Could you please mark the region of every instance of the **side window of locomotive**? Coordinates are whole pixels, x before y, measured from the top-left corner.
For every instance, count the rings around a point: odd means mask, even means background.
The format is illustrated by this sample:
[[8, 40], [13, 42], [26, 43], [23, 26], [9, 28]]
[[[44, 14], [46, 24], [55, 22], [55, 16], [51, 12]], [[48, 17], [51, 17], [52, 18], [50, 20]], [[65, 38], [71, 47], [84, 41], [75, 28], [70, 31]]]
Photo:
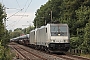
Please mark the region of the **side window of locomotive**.
[[47, 27], [46, 29], [46, 34], [47, 32]]
[[35, 32], [34, 30], [34, 34], [35, 36]]

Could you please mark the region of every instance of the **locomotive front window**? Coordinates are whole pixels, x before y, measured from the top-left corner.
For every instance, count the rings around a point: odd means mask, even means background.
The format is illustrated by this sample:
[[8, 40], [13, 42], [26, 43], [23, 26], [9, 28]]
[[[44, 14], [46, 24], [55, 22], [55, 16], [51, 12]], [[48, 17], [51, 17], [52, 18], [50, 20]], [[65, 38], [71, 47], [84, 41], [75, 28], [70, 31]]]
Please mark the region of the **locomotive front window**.
[[50, 30], [51, 32], [51, 36], [67, 36], [67, 26], [51, 26]]

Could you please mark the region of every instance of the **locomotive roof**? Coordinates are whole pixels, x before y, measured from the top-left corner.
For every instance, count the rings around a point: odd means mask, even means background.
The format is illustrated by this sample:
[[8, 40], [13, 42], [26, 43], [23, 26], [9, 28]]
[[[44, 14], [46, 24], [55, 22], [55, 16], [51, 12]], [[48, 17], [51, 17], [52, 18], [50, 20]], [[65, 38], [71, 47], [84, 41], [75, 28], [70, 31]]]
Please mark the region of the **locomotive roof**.
[[15, 40], [17, 40], [21, 38], [29, 38], [29, 34], [25, 34], [27, 35], [23, 35], [15, 38], [10, 39], [10, 41]]
[[69, 25], [67, 24], [46, 24], [49, 25]]
[[29, 34], [25, 34], [27, 35], [23, 35], [18, 38], [29, 38]]

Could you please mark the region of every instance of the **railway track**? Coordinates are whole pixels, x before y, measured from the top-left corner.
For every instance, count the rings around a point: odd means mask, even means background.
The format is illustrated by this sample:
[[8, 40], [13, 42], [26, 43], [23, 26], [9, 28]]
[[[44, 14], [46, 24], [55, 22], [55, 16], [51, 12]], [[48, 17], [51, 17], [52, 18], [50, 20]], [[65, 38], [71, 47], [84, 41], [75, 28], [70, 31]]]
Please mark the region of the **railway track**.
[[75, 59], [80, 60], [90, 60], [89, 58], [81, 57], [82, 56], [70, 55], [66, 55], [66, 56], [74, 58], [74, 60], [77, 60]]
[[[47, 60], [47, 59], [40, 56], [29, 51], [28, 51], [25, 49], [17, 45], [12, 46], [12, 48], [17, 52], [18, 56], [20, 56], [20, 60], [21, 59], [26, 60]], [[18, 58], [19, 58], [19, 57], [18, 57]]]
[[67, 55], [62, 55], [52, 54], [55, 56], [62, 58], [66, 60], [90, 60], [89, 58], [82, 57], [69, 54], [70, 55], [65, 54]]
[[21, 56], [23, 60], [90, 60], [90, 59], [81, 57], [79, 56], [77, 56], [69, 54], [64, 54], [66, 55], [62, 54], [50, 54], [36, 50], [32, 49], [28, 47], [16, 44], [14, 44], [12, 45], [13, 49], [14, 49], [18, 52], [19, 56]]

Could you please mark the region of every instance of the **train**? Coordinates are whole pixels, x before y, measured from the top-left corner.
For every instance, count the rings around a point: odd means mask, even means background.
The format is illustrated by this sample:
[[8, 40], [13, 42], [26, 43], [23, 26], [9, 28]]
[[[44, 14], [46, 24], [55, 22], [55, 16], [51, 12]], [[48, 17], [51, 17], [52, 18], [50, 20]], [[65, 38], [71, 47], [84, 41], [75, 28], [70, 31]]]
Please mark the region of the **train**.
[[30, 31], [30, 33], [26, 35], [17, 37], [15, 38], [13, 38], [10, 40], [24, 45], [40, 50], [43, 50], [47, 52], [67, 52], [69, 50], [70, 46], [70, 37], [69, 28], [67, 24], [47, 24], [46, 26], [42, 26], [39, 28], [33, 29], [35, 30]]
[[20, 36], [19, 36], [15, 38], [10, 39], [10, 42], [16, 42], [16, 43], [28, 46], [29, 42], [29, 34], [24, 35]]

